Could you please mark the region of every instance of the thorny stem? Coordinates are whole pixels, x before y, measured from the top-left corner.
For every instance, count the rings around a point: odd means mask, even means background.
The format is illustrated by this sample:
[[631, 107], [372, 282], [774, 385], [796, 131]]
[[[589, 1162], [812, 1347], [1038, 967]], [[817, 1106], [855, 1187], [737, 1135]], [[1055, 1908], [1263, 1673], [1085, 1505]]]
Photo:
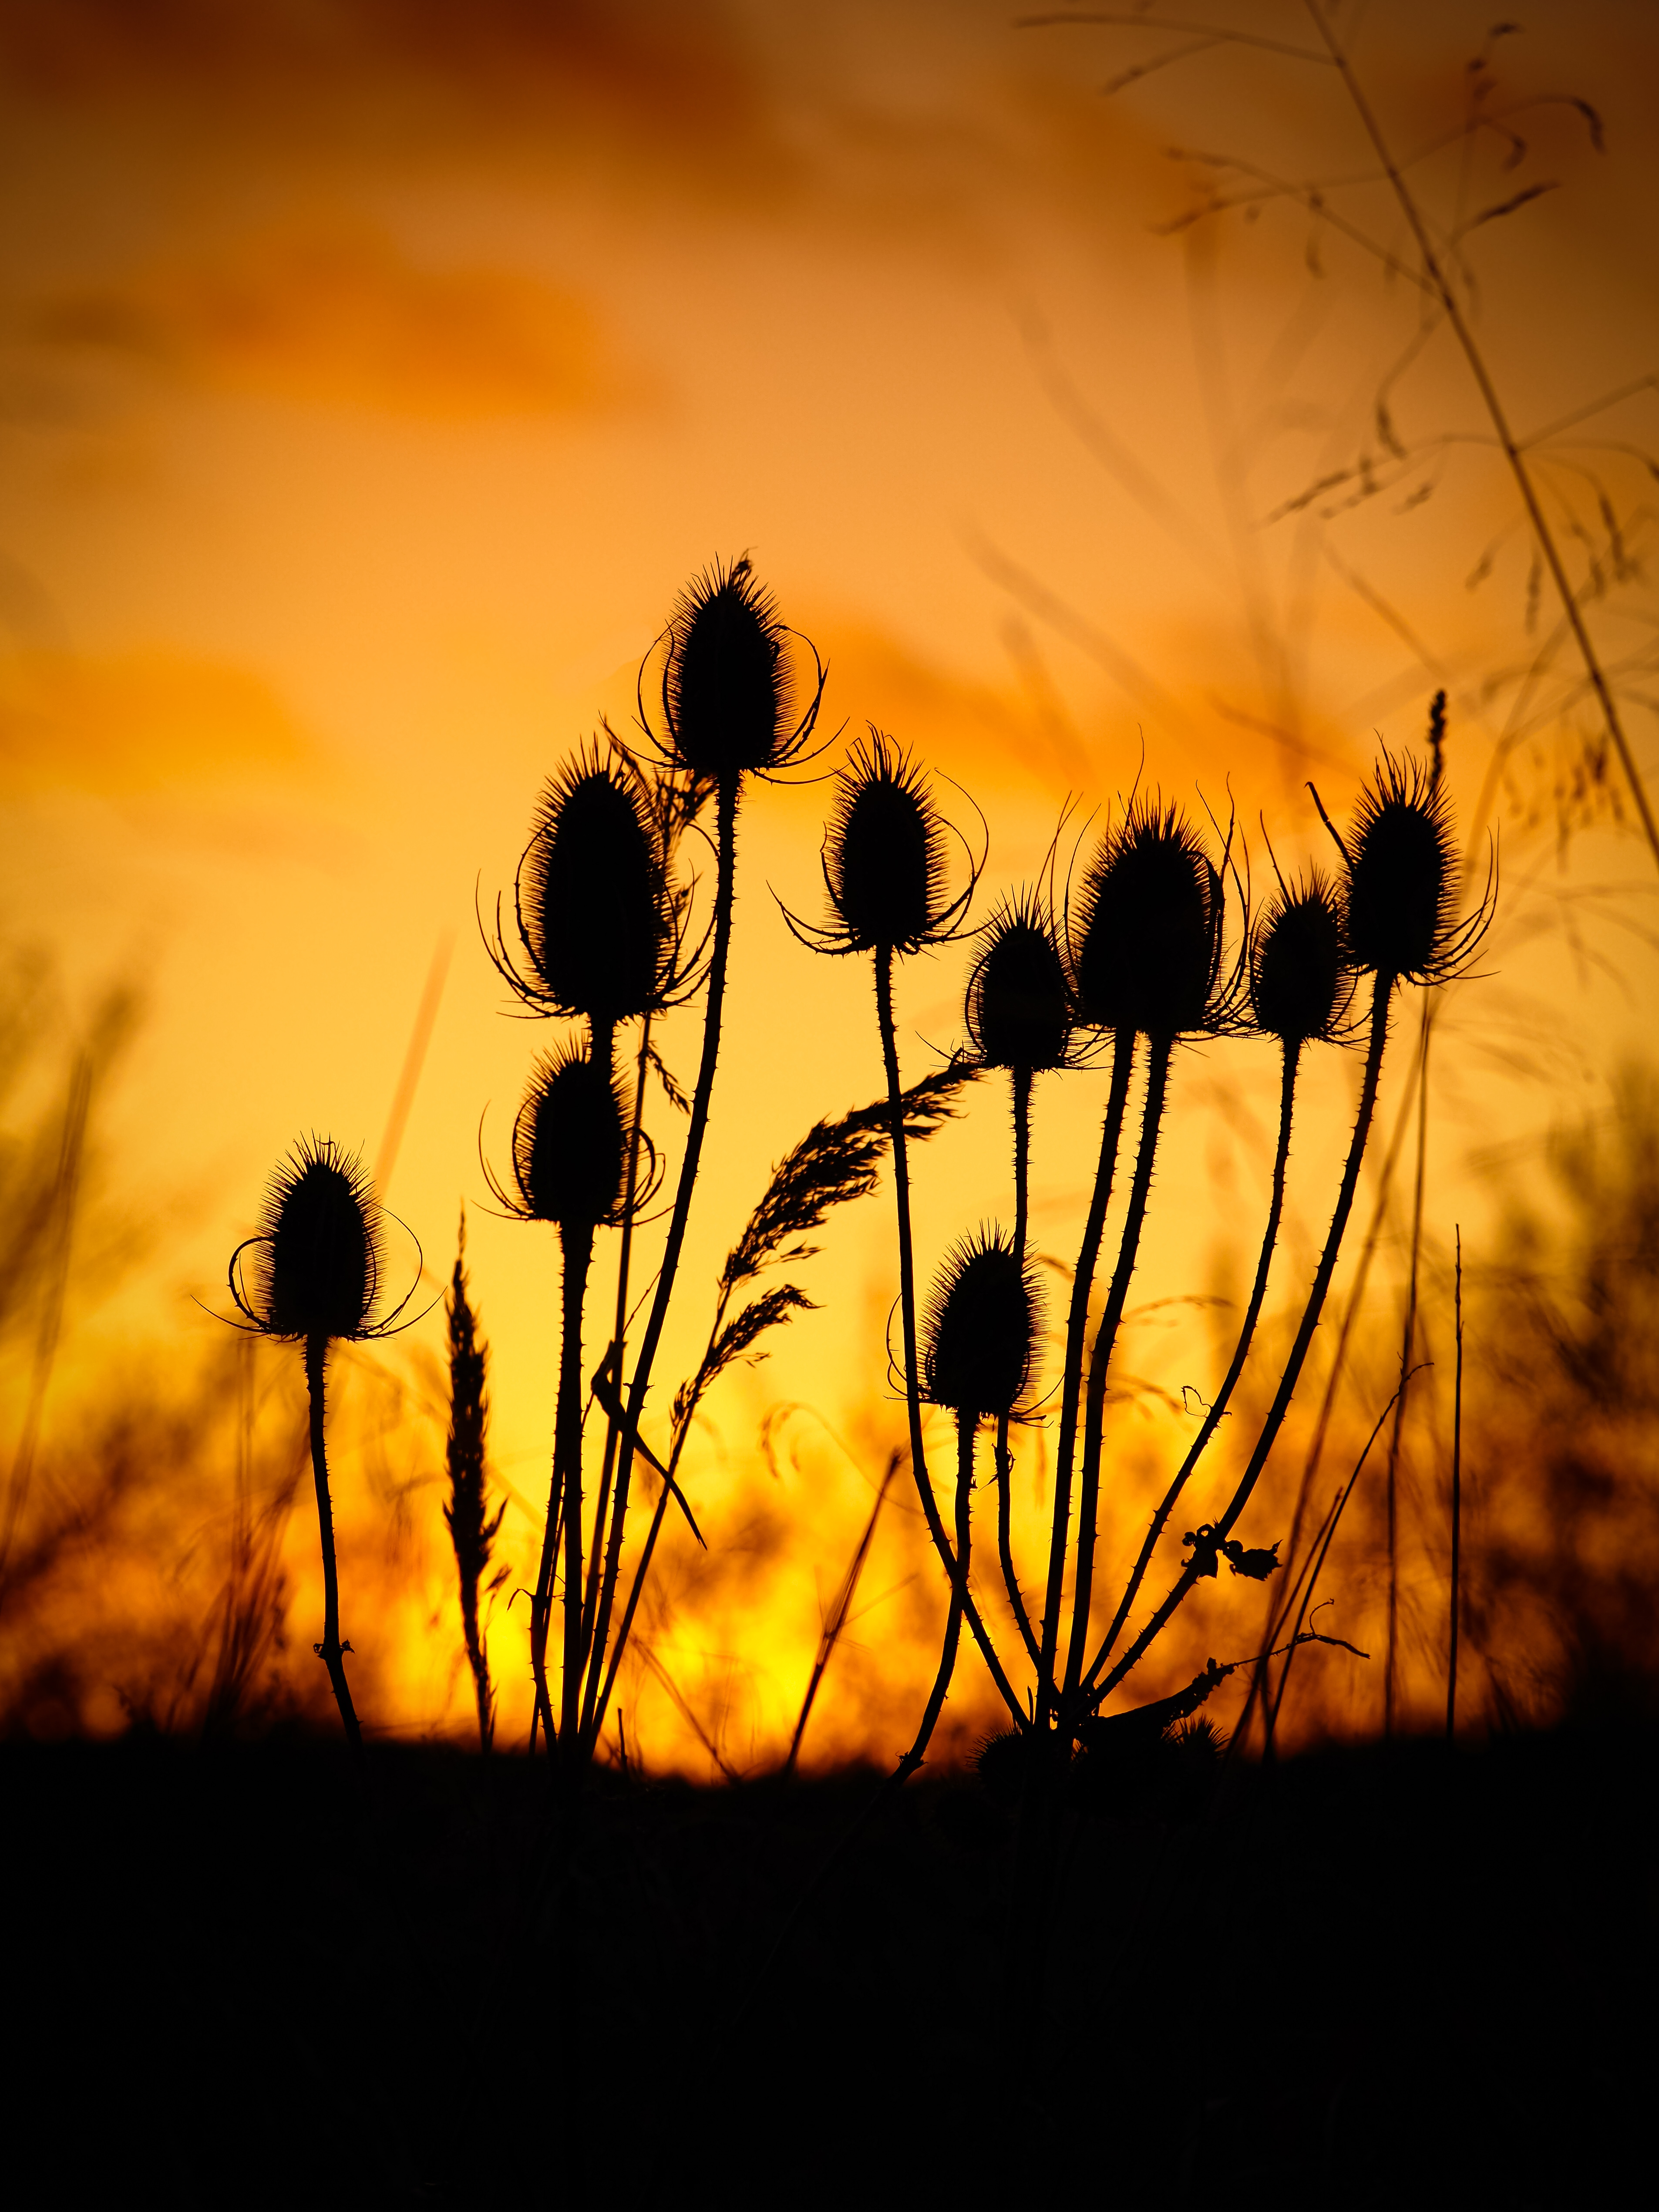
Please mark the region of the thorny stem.
[[902, 1783], [921, 1766], [945, 1700], [956, 1664], [970, 1553], [971, 1498], [976, 1418], [970, 1411], [957, 1412], [957, 1467], [955, 1523], [956, 1551], [960, 1573], [953, 1577], [945, 1639], [938, 1673], [915, 1742], [900, 1760], [894, 1780]]
[[560, 1738], [568, 1770], [574, 1774], [579, 1752], [579, 1721], [582, 1646], [582, 1620], [580, 1595], [582, 1586], [582, 1332], [585, 1297], [594, 1241], [591, 1224], [565, 1224], [561, 1230], [562, 1261], [561, 1362], [556, 1419], [556, 1457], [562, 1468], [565, 1560], [564, 1652]]
[[1120, 1030], [1114, 1033], [1112, 1075], [1094, 1187], [1073, 1283], [1063, 1376], [1050, 1553], [1043, 1618], [1036, 1696], [1036, 1726], [1046, 1727], [1052, 1709], [1069, 1517], [1071, 1485], [1090, 1303], [1121, 1133], [1132, 1068], [1134, 1039], [1133, 1031]]
[[329, 1340], [325, 1334], [316, 1332], [305, 1340], [305, 1364], [309, 1399], [311, 1450], [318, 1506], [325, 1590], [325, 1620], [322, 1642], [314, 1648], [325, 1663], [348, 1740], [360, 1767], [364, 1751], [343, 1665], [343, 1647], [340, 1638], [337, 1571], [325, 1443], [325, 1374]]
[[900, 1271], [900, 1296], [907, 1413], [912, 1468], [928, 1531], [951, 1586], [954, 1601], [959, 1602], [997, 1688], [1018, 1725], [1026, 1716], [995, 1652], [968, 1587], [966, 1560], [957, 1560], [943, 1525], [927, 1466], [922, 1436], [914, 1264], [903, 1096], [900, 1079], [892, 1006], [892, 949], [883, 945], [875, 953], [875, 979], [878, 1018], [888, 1086], [890, 1134], [895, 1177]]
[[[998, 1544], [1000, 1565], [1017, 1626], [1034, 1667], [1040, 1663], [1039, 1649], [1017, 1577], [1012, 1554], [1011, 1526], [1011, 1492], [1012, 1472], [1008, 1414], [998, 1417], [995, 1438], [995, 1460], [998, 1490]], [[1014, 1243], [1018, 1263], [1024, 1267], [1028, 1240], [1030, 1124], [1032, 1070], [1017, 1066], [1012, 1071], [1012, 1103], [1014, 1136], [1015, 1214]]]
[[1150, 1189], [1165, 1098], [1173, 1037], [1158, 1036], [1149, 1039], [1147, 1081], [1137, 1158], [1117, 1261], [1105, 1309], [1091, 1353], [1088, 1381], [1072, 1628], [1067, 1656], [1065, 1691], [1068, 1700], [1076, 1690], [1086, 1650], [1091, 1608], [1107, 1376], [1135, 1265]]
[[[652, 1370], [667, 1314], [684, 1241], [708, 1122], [720, 1045], [735, 896], [735, 837], [740, 782], [734, 776], [720, 783], [717, 797], [717, 866], [714, 942], [711, 953], [702, 1053], [674, 1203], [654, 1294], [627, 1401], [627, 1419], [621, 1441], [611, 1540], [591, 1645], [590, 1663], [595, 1674], [605, 1662], [636, 1441]], [[590, 1753], [597, 1741], [616, 1668], [612, 1663], [586, 1737]], [[617, 1659], [626, 1641], [626, 1628], [618, 1641]]]
[[1431, 1005], [1425, 999], [1423, 1012], [1417, 1106], [1417, 1150], [1407, 1295], [1401, 1340], [1399, 1392], [1395, 1401], [1386, 1474], [1386, 1513], [1388, 1581], [1386, 1653], [1383, 1681], [1385, 1737], [1393, 1735], [1397, 1660], [1398, 1572], [1398, 1477], [1401, 1440], [1417, 1325], [1422, 1218], [1426, 1148]]
[[1287, 1040], [1284, 1045], [1279, 1130], [1272, 1179], [1272, 1196], [1251, 1294], [1229, 1369], [1194, 1442], [1153, 1516], [1150, 1529], [1101, 1648], [1109, 1656], [1121, 1630], [1169, 1517], [1224, 1414], [1245, 1364], [1264, 1301], [1282, 1216], [1300, 1046]]
[[[609, 1354], [612, 1385], [620, 1403], [627, 1324], [632, 1240], [637, 1192], [644, 1091], [648, 1063], [652, 1018], [648, 1010], [643, 1018], [636, 1065], [618, 1261], [615, 1322]], [[601, 1563], [610, 1556], [605, 1535], [622, 1425], [616, 1419], [608, 1421], [583, 1609], [583, 1666], [593, 1645]], [[592, 1723], [599, 1676], [597, 1666], [589, 1672], [580, 1724], [583, 1739], [592, 1743]], [[618, 1495], [618, 1503], [625, 1514], [625, 1498]]]
[[[1251, 1496], [1287, 1413], [1321, 1316], [1357, 1190], [1360, 1169], [1375, 1108], [1388, 1030], [1388, 1014], [1396, 978], [1380, 971], [1375, 979], [1368, 1047], [1355, 1125], [1329, 1231], [1289, 1358], [1250, 1458], [1224, 1515], [1213, 1524], [1216, 1541], [1228, 1536]], [[1097, 1689], [1093, 1682], [1108, 1654], [1102, 1649], [1091, 1663], [1081, 1684], [1090, 1707], [1097, 1706], [1136, 1664], [1193, 1588], [1203, 1561], [1197, 1547], [1174, 1587]]]
[[1481, 353], [1440, 262], [1421, 212], [1386, 143], [1373, 111], [1317, 0], [1306, 0], [1309, 12], [1331, 57], [1413, 233], [1426, 272], [1465, 357], [1517, 485], [1545, 565], [1548, 569], [1628, 783], [1650, 849], [1659, 862], [1659, 830], [1633, 757], [1613, 696], [1521, 447], [1516, 439]]
[[1453, 1445], [1451, 1474], [1451, 1541], [1447, 1714], [1447, 1741], [1455, 1739], [1457, 1676], [1460, 1598], [1461, 1506], [1461, 1447], [1463, 1346], [1461, 1226], [1455, 1231], [1455, 1352]]

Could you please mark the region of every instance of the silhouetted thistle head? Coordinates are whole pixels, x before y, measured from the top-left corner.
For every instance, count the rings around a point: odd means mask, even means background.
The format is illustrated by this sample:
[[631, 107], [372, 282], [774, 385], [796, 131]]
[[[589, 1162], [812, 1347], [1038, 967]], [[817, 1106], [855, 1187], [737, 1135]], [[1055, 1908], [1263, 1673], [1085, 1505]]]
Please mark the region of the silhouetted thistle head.
[[[229, 1284], [238, 1307], [255, 1328], [273, 1337], [291, 1340], [356, 1339], [376, 1333], [368, 1320], [379, 1287], [381, 1256], [380, 1212], [359, 1158], [344, 1153], [331, 1139], [312, 1137], [301, 1142], [274, 1175], [266, 1193], [258, 1233], [233, 1255]], [[260, 1252], [252, 1284], [246, 1294], [237, 1280], [237, 1258], [251, 1245]]]
[[1107, 836], [1085, 879], [1069, 949], [1078, 1018], [1091, 1026], [1168, 1038], [1213, 1026], [1215, 988], [1222, 955], [1224, 908], [1222, 879], [1196, 834], [1175, 806], [1160, 808], [1157, 801], [1133, 804], [1121, 828]]
[[1346, 903], [1347, 939], [1354, 963], [1360, 970], [1422, 983], [1445, 979], [1486, 925], [1484, 908], [1460, 930], [1457, 924], [1459, 873], [1448, 794], [1420, 765], [1383, 753], [1372, 787], [1361, 793], [1354, 823], [1342, 848], [1347, 865]]
[[950, 1255], [935, 1285], [924, 1322], [923, 1396], [969, 1416], [1000, 1416], [1012, 1413], [1024, 1391], [1034, 1363], [1039, 1315], [1036, 1286], [1012, 1244], [993, 1230], [965, 1243]]
[[573, 1051], [538, 1062], [513, 1131], [513, 1157], [518, 1212], [523, 1217], [578, 1229], [613, 1223], [617, 1218], [623, 1191], [627, 1144], [627, 1119], [615, 1079], [585, 1052]]
[[1072, 1035], [1072, 1001], [1065, 966], [1049, 916], [1036, 898], [1028, 896], [1003, 905], [983, 927], [981, 950], [969, 981], [965, 1008], [965, 1024], [978, 1058], [984, 1066], [1030, 1071], [1065, 1066]]
[[725, 568], [718, 562], [684, 589], [671, 617], [660, 696], [675, 761], [696, 779], [733, 789], [745, 774], [775, 772], [796, 758], [815, 721], [822, 685], [822, 669], [813, 696], [798, 719], [794, 713], [795, 686], [787, 657], [787, 632], [768, 592], [757, 583], [746, 556]]
[[1281, 886], [1250, 928], [1247, 977], [1251, 1012], [1256, 1027], [1291, 1048], [1334, 1036], [1351, 996], [1352, 969], [1346, 953], [1341, 905], [1334, 886], [1316, 869], [1307, 881]]
[[556, 1013], [583, 1016], [607, 1028], [664, 1006], [674, 985], [678, 933], [659, 825], [639, 771], [623, 760], [606, 761], [584, 750], [550, 784], [520, 866], [516, 888], [520, 930], [536, 980], [528, 994]]

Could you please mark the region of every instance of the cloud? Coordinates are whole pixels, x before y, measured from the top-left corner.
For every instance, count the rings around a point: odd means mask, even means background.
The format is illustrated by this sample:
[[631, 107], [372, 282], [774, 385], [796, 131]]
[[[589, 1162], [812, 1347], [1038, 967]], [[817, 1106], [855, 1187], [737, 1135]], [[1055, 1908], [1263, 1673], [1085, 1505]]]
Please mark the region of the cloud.
[[57, 293], [37, 313], [35, 335], [54, 347], [110, 350], [162, 366], [212, 385], [431, 417], [584, 410], [617, 394], [619, 384], [604, 372], [593, 319], [581, 301], [528, 274], [486, 266], [434, 266], [411, 259], [386, 234], [356, 225], [313, 225], [271, 232], [120, 280]]
[[256, 672], [222, 661], [155, 650], [84, 659], [65, 652], [33, 649], [0, 654], [0, 789], [9, 793], [64, 787], [115, 795], [260, 772], [295, 770], [313, 757], [314, 750], [275, 690]]

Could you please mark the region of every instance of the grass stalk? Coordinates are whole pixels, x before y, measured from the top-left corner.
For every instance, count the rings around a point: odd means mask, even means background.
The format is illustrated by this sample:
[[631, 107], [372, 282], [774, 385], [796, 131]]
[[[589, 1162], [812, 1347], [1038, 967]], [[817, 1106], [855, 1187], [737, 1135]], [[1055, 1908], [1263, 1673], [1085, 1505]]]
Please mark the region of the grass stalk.
[[340, 1635], [337, 1568], [325, 1443], [325, 1369], [329, 1341], [326, 1334], [315, 1331], [305, 1340], [305, 1365], [308, 1393], [311, 1452], [318, 1507], [325, 1589], [325, 1618], [323, 1639], [315, 1648], [325, 1664], [345, 1731], [358, 1765], [363, 1763], [363, 1747], [343, 1660], [349, 1645], [343, 1645]]

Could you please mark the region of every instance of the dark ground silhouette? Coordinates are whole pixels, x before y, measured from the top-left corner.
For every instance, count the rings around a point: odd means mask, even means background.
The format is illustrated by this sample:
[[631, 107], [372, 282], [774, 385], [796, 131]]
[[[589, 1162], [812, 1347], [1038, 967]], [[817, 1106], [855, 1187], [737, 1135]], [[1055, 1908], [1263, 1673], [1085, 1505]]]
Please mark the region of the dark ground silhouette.
[[1650, 2094], [1650, 2002], [1658, 1956], [1650, 1780], [1659, 1731], [1634, 1722], [1499, 1740], [1478, 1751], [1402, 1742], [1231, 1769], [1203, 1818], [1171, 1817], [1170, 1805], [1077, 1821], [1070, 1838], [1041, 2033], [1001, 1996], [1002, 1903], [1014, 1818], [977, 1780], [922, 1776], [863, 1828], [727, 2045], [720, 2033], [801, 1886], [873, 1786], [869, 1775], [708, 1790], [598, 1778], [561, 1910], [544, 1769], [518, 1758], [374, 1746], [361, 1791], [343, 1745], [298, 1738], [204, 1751], [159, 1738], [0, 1750], [13, 2056], [7, 2068], [12, 2156], [37, 2174], [33, 2201], [244, 2204], [1044, 2203], [1152, 2206], [1551, 2206], [1621, 2201]]

